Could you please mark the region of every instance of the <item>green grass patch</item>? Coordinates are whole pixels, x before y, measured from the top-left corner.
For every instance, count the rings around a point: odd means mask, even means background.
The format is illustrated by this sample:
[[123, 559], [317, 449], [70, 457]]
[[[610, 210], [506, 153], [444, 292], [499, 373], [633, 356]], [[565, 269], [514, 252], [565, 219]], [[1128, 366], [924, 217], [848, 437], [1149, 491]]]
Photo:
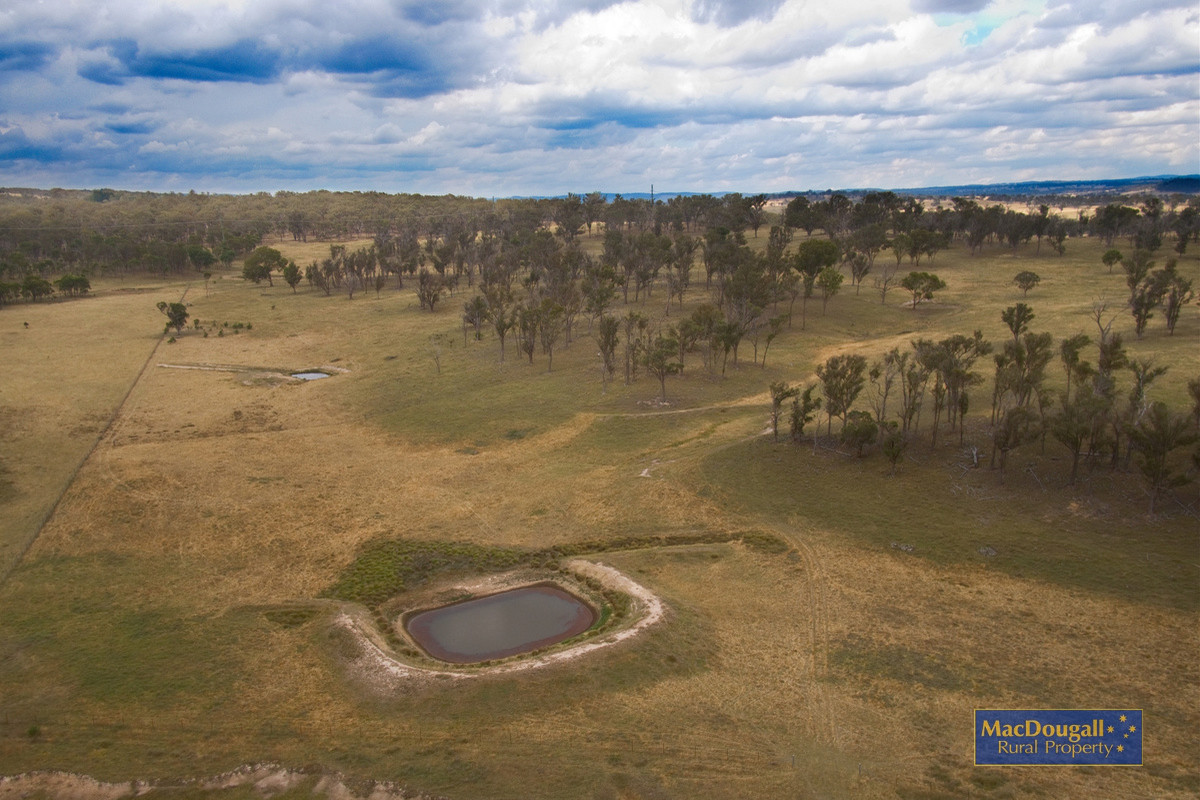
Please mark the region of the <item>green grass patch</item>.
[[523, 567], [547, 567], [556, 565], [560, 559], [605, 552], [687, 545], [721, 543], [736, 540], [757, 551], [769, 554], [778, 554], [788, 551], [789, 545], [775, 535], [760, 531], [749, 531], [735, 535], [706, 532], [692, 534], [620, 536], [606, 539], [595, 539], [541, 549], [488, 547], [467, 542], [415, 541], [380, 539], [367, 544], [334, 584], [321, 593], [323, 597], [349, 601], [376, 608], [388, 599], [442, 574], [498, 572]]
[[324, 592], [323, 596], [360, 603], [374, 608], [390, 597], [420, 584], [439, 574], [450, 572], [472, 572], [501, 571], [529, 564], [534, 556], [532, 552], [517, 549], [489, 547], [463, 542], [424, 542], [381, 540], [368, 544], [335, 584]]
[[[965, 471], [951, 454], [920, 453], [928, 444], [913, 443], [914, 456], [893, 476], [880, 458], [857, 459], [759, 438], [714, 451], [703, 460], [702, 475], [730, 508], [782, 525], [798, 518], [866, 546], [883, 549], [907, 544], [912, 550], [895, 548], [898, 557], [928, 558], [938, 563], [984, 565], [1017, 576], [1188, 610], [1200, 609], [1200, 567], [1195, 558], [1195, 520], [1184, 514], [1148, 521], [1120, 494], [1134, 478], [1120, 475], [1098, 478], [1094, 496], [1053, 487], [1043, 492], [1031, 478], [1012, 468], [1007, 484], [987, 469]], [[981, 547], [996, 555], [981, 555]]]

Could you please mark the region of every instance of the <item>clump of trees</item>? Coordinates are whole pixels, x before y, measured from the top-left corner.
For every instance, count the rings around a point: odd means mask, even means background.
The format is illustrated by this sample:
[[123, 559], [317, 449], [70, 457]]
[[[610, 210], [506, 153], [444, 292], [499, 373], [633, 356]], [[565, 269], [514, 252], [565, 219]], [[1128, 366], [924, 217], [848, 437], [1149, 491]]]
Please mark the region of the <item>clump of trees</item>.
[[167, 317], [167, 321], [164, 327], [164, 332], [173, 328], [179, 334], [187, 324], [190, 314], [185, 304], [180, 302], [174, 302], [160, 301], [157, 305], [158, 310]]
[[[991, 353], [994, 368], [990, 419], [975, 426], [990, 442], [990, 465], [1003, 480], [1008, 459], [1019, 448], [1038, 445], [1044, 454], [1048, 437], [1057, 442], [1071, 455], [1064, 485], [1074, 486], [1081, 466], [1124, 470], [1134, 466], [1145, 480], [1151, 515], [1170, 491], [1193, 480], [1200, 465], [1200, 450], [1188, 458], [1184, 451], [1200, 439], [1200, 376], [1188, 383], [1194, 406], [1187, 415], [1149, 399], [1149, 389], [1169, 369], [1152, 361], [1131, 359], [1103, 304], [1092, 310], [1098, 338], [1080, 332], [1055, 344], [1052, 334], [1033, 331], [1036, 312], [1029, 306], [1019, 302], [999, 314], [1011, 336], [997, 348], [978, 332], [938, 340], [914, 339], [908, 349], [894, 348], [869, 365], [863, 355], [832, 355], [815, 370], [819, 383], [807, 388], [803, 401], [795, 399], [800, 391], [782, 382], [771, 383], [771, 423], [775, 436], [783, 403], [793, 398], [793, 441], [799, 441], [817, 409], [825, 408], [827, 441], [836, 441], [861, 457], [876, 445], [894, 469], [920, 426], [922, 414], [931, 414], [931, 446], [936, 448], [942, 419], [964, 444], [971, 388], [984, 382], [976, 364]], [[1050, 378], [1049, 367], [1057, 360], [1064, 372], [1061, 392]], [[855, 406], [865, 389], [870, 410]], [[1124, 396], [1118, 388], [1123, 378], [1129, 383]], [[841, 420], [835, 440], [833, 419]], [[972, 446], [976, 467], [980, 447]], [[1094, 351], [1095, 361], [1087, 360], [1088, 350]]]

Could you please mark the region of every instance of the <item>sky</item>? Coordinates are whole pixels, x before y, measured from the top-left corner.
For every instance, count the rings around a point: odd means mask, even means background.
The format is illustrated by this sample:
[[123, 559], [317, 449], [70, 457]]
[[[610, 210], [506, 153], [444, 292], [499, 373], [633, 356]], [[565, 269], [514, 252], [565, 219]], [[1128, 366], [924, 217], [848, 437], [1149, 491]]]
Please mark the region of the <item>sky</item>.
[[497, 196], [649, 191], [776, 192], [860, 187], [891, 188], [1033, 180], [1086, 180], [1200, 172], [1200, 4], [1189, 0], [636, 0], [6, 0], [0, 7], [0, 185], [225, 193], [322, 189]]

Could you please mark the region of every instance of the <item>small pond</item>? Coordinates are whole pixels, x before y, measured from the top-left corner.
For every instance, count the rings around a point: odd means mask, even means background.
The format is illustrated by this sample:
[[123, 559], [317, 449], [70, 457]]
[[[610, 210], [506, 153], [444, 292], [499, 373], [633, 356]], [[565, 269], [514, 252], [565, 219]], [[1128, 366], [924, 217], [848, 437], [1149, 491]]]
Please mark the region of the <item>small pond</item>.
[[435, 658], [452, 663], [464, 664], [496, 659], [531, 651], [569, 638], [585, 631], [594, 623], [596, 616], [592, 608], [575, 596], [552, 584], [538, 584], [449, 605], [415, 614], [406, 623], [407, 632], [427, 652]]
[[317, 380], [324, 378], [330, 377], [329, 373], [313, 370], [315, 371], [304, 371], [291, 373], [291, 377], [306, 381]]

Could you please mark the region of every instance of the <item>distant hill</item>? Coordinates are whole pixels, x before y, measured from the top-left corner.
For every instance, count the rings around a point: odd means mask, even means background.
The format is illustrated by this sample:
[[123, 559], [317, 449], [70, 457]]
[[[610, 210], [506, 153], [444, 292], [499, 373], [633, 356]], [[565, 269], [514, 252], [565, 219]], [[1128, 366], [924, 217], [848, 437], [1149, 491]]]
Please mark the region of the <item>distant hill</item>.
[[[1118, 195], [1145, 192], [1169, 194], [1200, 194], [1200, 175], [1161, 175], [1119, 179], [1067, 181], [1036, 181], [913, 187], [890, 190], [897, 194], [928, 197], [985, 196], [998, 199], [1019, 197], [1086, 196]], [[619, 195], [625, 199], [648, 200], [652, 198], [664, 201], [676, 197], [706, 194], [719, 197], [732, 193], [727, 191], [709, 192], [685, 191], [602, 193], [608, 202]], [[768, 193], [773, 198], [793, 197], [798, 195], [823, 196], [836, 192], [852, 196], [859, 196], [872, 192], [889, 190], [862, 187], [816, 190], [811, 189]], [[742, 191], [747, 196], [757, 193], [752, 191]], [[544, 196], [529, 199], [550, 199]]]
[[1190, 176], [1182, 176], [1166, 179], [1159, 186], [1159, 191], [1173, 193], [1184, 193], [1193, 194], [1200, 193], [1200, 175], [1194, 175]]
[[[995, 199], [1041, 197], [1112, 196], [1149, 192], [1163, 194], [1200, 194], [1200, 175], [1175, 176], [1162, 175], [1122, 179], [1075, 181], [1039, 181], [912, 187], [889, 190], [899, 195], [930, 197], [987, 197]], [[835, 191], [851, 196], [860, 196], [867, 193], [886, 190], [871, 188], [847, 189], [779, 193], [773, 196], [817, 195], [823, 196]]]
[[1120, 194], [1142, 192], [1177, 193], [1200, 193], [1200, 175], [1184, 176], [1153, 176], [1124, 179], [1079, 181], [1038, 181], [915, 188], [896, 190], [897, 194], [919, 194], [931, 196], [973, 196], [984, 195], [998, 197], [1010, 196], [1093, 195]]

